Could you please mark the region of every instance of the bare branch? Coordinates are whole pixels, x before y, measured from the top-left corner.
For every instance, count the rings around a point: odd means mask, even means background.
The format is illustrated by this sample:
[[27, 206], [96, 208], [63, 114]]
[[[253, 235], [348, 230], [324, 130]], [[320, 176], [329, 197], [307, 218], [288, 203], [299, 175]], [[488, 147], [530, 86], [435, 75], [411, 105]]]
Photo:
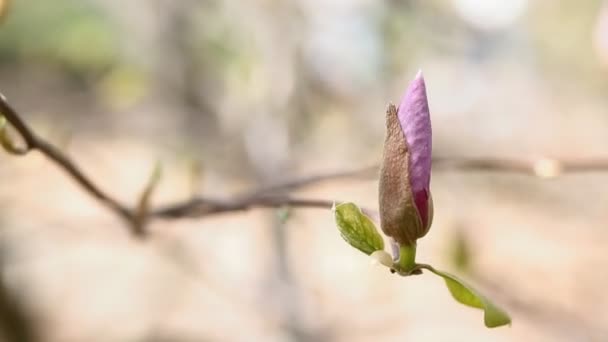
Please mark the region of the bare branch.
[[[577, 173], [608, 172], [608, 158], [572, 159], [564, 158], [560, 159], [547, 157], [535, 158], [519, 158], [471, 157], [449, 157], [439, 156], [433, 158], [433, 172], [447, 172], [451, 171], [462, 172], [482, 172], [513, 173], [544, 178], [551, 178], [560, 176], [564, 174]], [[322, 182], [339, 179], [375, 179], [380, 166], [374, 165], [352, 170], [311, 176], [260, 188], [256, 192], [264, 191], [268, 193], [275, 192], [284, 192], [291, 191]]]
[[0, 112], [22, 137], [26, 145], [24, 153], [33, 150], [37, 150], [55, 163], [65, 171], [82, 187], [91, 195], [134, 227], [135, 220], [133, 212], [126, 206], [114, 198], [104, 192], [87, 177], [74, 162], [65, 155], [56, 147], [37, 136], [31, 128], [23, 121], [15, 110], [9, 105], [4, 96], [0, 96]]
[[57, 148], [36, 135], [34, 131], [22, 120], [17, 111], [12, 108], [4, 96], [0, 95], [0, 114], [13, 126], [23, 139], [26, 146], [14, 151], [20, 154], [25, 154], [32, 150], [37, 150], [56, 164], [66, 172], [88, 193], [120, 217], [126, 220], [129, 225], [131, 232], [138, 236], [143, 236], [145, 232], [145, 224], [150, 217], [178, 218], [185, 217], [201, 217], [206, 215], [231, 211], [240, 211], [255, 207], [275, 208], [284, 206], [322, 208], [330, 209], [334, 202], [325, 200], [299, 199], [286, 196], [270, 196], [266, 193], [282, 190], [289, 190], [290, 188], [321, 181], [326, 179], [348, 177], [341, 174], [332, 174], [298, 180], [253, 191], [248, 195], [239, 197], [234, 200], [221, 200], [206, 198], [195, 198], [179, 204], [157, 210], [148, 210], [149, 198], [158, 180], [155, 173], [141, 195], [138, 207], [133, 210], [99, 188], [89, 177], [84, 174], [74, 162]]
[[187, 217], [191, 218], [234, 211], [241, 211], [250, 209], [255, 207], [268, 208], [278, 208], [286, 206], [304, 208], [302, 207], [313, 208], [330, 209], [334, 202], [327, 200], [305, 199], [292, 197], [284, 195], [266, 195], [261, 193], [256, 196], [250, 196], [239, 198], [232, 200], [224, 200], [198, 197], [188, 201], [161, 208], [151, 213], [151, 215], [157, 217], [174, 219]]
[[379, 166], [374, 165], [366, 167], [347, 171], [341, 171], [337, 172], [314, 175], [296, 179], [290, 180], [284, 182], [261, 187], [255, 190], [255, 193], [273, 193], [288, 192], [311, 185], [323, 182], [341, 179], [368, 179], [377, 177]]
[[455, 157], [438, 157], [433, 159], [433, 169], [437, 171], [449, 170], [464, 171], [505, 172], [525, 174], [543, 178], [550, 178], [559, 176], [566, 173], [608, 172], [608, 158], [580, 159], [561, 159], [546, 157], [531, 159], [517, 159], [485, 157], [477, 158]]
[[[247, 210], [255, 207], [276, 208], [285, 206], [330, 209], [334, 201], [296, 198], [286, 195], [291, 191], [322, 182], [339, 179], [375, 179], [379, 166], [370, 166], [355, 170], [316, 175], [292, 180], [272, 185], [263, 186], [230, 200], [199, 197], [154, 210], [147, 207], [157, 180], [153, 177], [144, 191], [136, 208], [132, 208], [122, 203], [98, 187], [89, 177], [84, 174], [76, 164], [56, 147], [38, 136], [0, 94], [0, 113], [15, 129], [23, 139], [25, 146], [17, 146], [11, 141], [6, 132], [2, 130], [2, 145], [12, 154], [26, 154], [32, 150], [37, 150], [59, 166], [81, 186], [88, 193], [128, 223], [132, 233], [142, 237], [145, 233], [145, 224], [152, 218], [178, 219], [185, 217], [201, 217], [213, 214]], [[587, 172], [608, 172], [608, 158], [588, 159], [553, 159], [549, 158], [531, 159], [435, 157], [433, 161], [433, 170], [438, 171], [451, 171], [511, 172], [545, 178], [558, 176], [564, 173]]]

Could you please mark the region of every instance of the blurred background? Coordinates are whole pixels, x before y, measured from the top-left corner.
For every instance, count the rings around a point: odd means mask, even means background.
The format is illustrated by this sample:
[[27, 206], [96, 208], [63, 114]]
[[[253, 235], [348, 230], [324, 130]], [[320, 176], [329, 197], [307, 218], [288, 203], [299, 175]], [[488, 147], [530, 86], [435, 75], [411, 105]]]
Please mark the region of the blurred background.
[[[3, 0], [0, 28], [0, 90], [42, 137], [62, 148], [99, 186], [127, 203], [135, 203], [157, 160], [163, 164], [163, 177], [152, 203], [156, 206], [186, 199], [195, 194], [225, 198], [250, 188], [299, 177], [364, 167], [379, 163], [384, 136], [384, 111], [389, 102], [396, 103], [419, 68], [425, 72], [434, 133], [435, 157], [483, 157], [532, 159], [544, 156], [594, 160], [608, 155], [608, 2], [597, 0], [437, 0], [417, 1], [325, 0], [180, 0]], [[3, 285], [0, 291], [0, 330], [5, 341], [608, 341], [608, 252], [608, 173], [567, 174], [548, 180], [530, 176], [454, 169], [434, 170], [432, 184], [435, 209], [434, 227], [418, 246], [419, 260], [462, 275], [512, 314], [513, 327], [490, 330], [483, 327], [482, 312], [455, 303], [439, 279], [428, 275], [403, 279], [371, 265], [367, 257], [341, 241], [329, 210], [310, 209], [254, 210], [190, 219], [152, 222], [147, 240], [133, 239], [122, 221], [100, 205], [43, 156], [34, 151], [23, 158], [0, 153], [0, 261]], [[300, 190], [299, 197], [352, 201], [371, 208], [377, 208], [377, 182], [372, 177], [362, 180], [335, 180]]]

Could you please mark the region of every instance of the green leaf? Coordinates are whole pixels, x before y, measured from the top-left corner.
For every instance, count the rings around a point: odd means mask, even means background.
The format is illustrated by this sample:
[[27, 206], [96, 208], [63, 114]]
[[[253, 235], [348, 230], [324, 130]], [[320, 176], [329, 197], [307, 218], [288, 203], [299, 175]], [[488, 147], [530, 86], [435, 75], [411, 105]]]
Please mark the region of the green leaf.
[[23, 155], [28, 152], [28, 148], [18, 146], [9, 134], [8, 129], [8, 123], [4, 116], [0, 116], [0, 146], [7, 152], [11, 154], [19, 155]]
[[343, 203], [333, 207], [335, 220], [341, 235], [347, 243], [366, 254], [370, 255], [375, 251], [384, 249], [384, 242], [382, 237], [378, 232], [374, 224], [370, 218], [363, 214], [359, 207], [352, 203]]
[[441, 276], [444, 280], [450, 292], [454, 299], [463, 304], [472, 307], [484, 310], [484, 322], [486, 327], [491, 328], [507, 325], [511, 323], [511, 318], [505, 311], [498, 307], [472, 287], [457, 277], [446, 272], [439, 271], [428, 265], [419, 265], [420, 268], [426, 269], [437, 275]]

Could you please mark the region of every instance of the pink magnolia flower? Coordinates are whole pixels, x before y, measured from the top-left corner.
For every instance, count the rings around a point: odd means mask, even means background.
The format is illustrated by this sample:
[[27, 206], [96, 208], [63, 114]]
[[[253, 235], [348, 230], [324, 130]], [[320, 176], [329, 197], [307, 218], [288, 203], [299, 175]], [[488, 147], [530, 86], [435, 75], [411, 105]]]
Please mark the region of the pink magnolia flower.
[[433, 211], [430, 184], [432, 140], [432, 133], [425, 81], [420, 71], [408, 88], [397, 110], [394, 105], [389, 105], [387, 112], [387, 130], [379, 188], [379, 198], [381, 222], [382, 231], [401, 245], [411, 245], [428, 232], [432, 221]]

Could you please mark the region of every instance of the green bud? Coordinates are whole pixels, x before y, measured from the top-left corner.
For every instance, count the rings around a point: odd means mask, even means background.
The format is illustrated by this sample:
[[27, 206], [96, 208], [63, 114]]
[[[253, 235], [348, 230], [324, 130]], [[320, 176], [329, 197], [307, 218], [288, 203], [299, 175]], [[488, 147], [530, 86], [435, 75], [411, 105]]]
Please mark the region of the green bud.
[[363, 214], [359, 207], [352, 203], [343, 203], [332, 207], [337, 225], [341, 235], [347, 243], [366, 254], [369, 255], [376, 251], [384, 249], [384, 242], [382, 237], [378, 232], [374, 224], [370, 218]]

